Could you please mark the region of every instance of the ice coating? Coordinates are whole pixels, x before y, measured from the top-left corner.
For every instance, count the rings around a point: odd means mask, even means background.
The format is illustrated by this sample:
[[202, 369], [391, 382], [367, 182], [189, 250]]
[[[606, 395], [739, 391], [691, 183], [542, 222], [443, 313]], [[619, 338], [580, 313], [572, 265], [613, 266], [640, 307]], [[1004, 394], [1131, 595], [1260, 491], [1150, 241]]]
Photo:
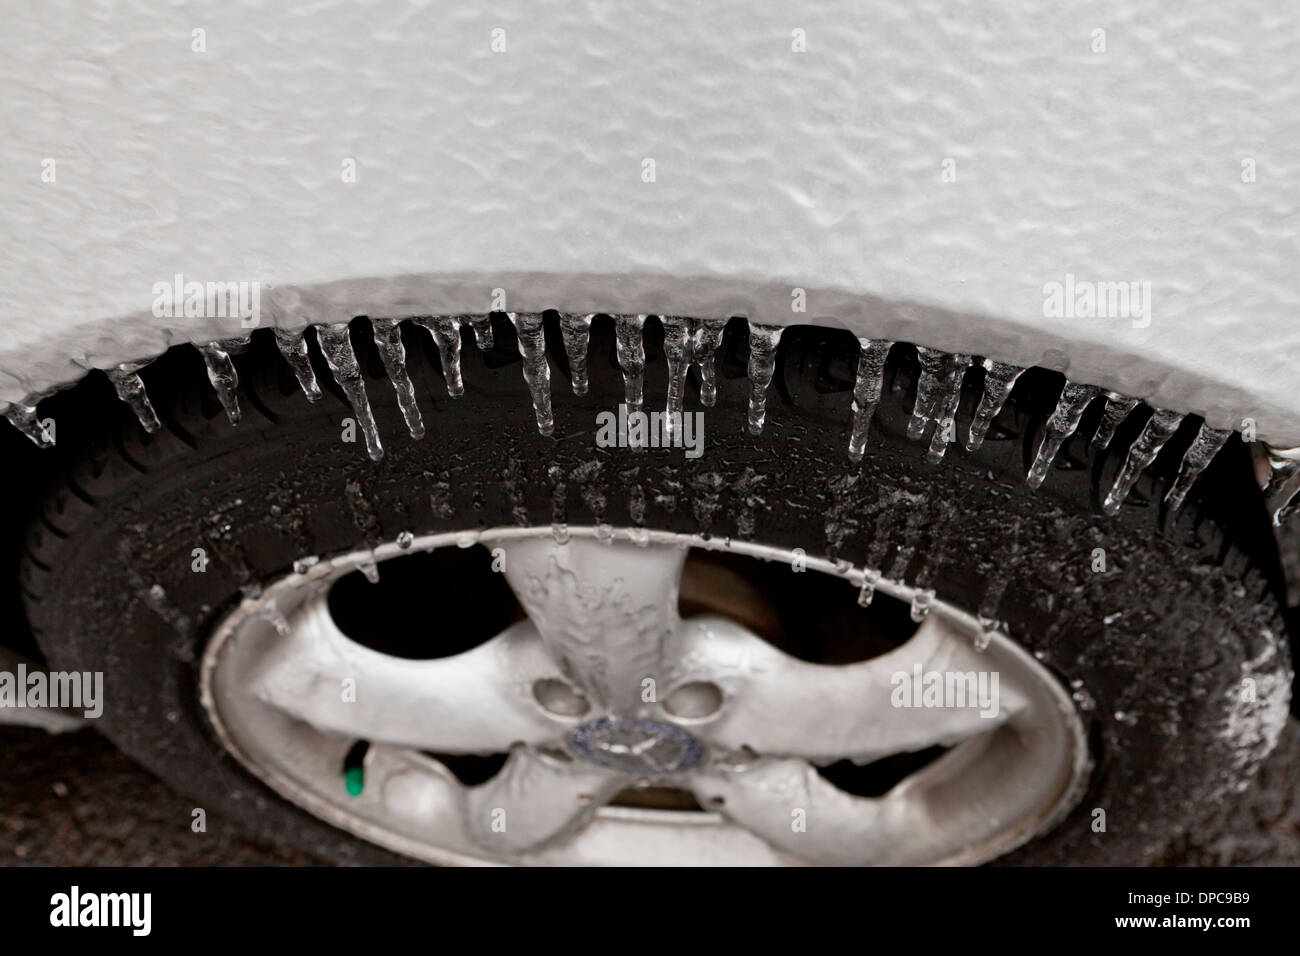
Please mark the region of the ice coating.
[[1052, 414], [1049, 419], [1027, 478], [1027, 483], [1033, 490], [1041, 486], [1054, 462], [1062, 444], [1075, 432], [1088, 405], [1100, 392], [1099, 388], [1074, 383], [1067, 381]]
[[402, 415], [412, 439], [419, 440], [424, 436], [425, 430], [415, 397], [414, 388], [406, 367], [406, 353], [401, 338], [400, 319], [372, 319], [373, 336], [382, 361], [397, 398]]
[[129, 406], [146, 432], [152, 433], [160, 427], [159, 419], [148, 397], [144, 383], [136, 372], [147, 363], [126, 363], [106, 373], [119, 399]]
[[970, 425], [966, 446], [967, 450], [973, 452], [981, 446], [992, 422], [1001, 411], [1014, 386], [1024, 369], [1017, 366], [984, 358], [981, 363], [985, 371], [985, 381], [980, 401]]
[[848, 455], [851, 461], [858, 462], [862, 460], [872, 417], [881, 395], [885, 367], [893, 342], [882, 339], [858, 338], [860, 349], [852, 400], [852, 421]]
[[1166, 442], [1177, 430], [1185, 415], [1168, 410], [1156, 409], [1131, 447], [1124, 463], [1102, 505], [1103, 512], [1112, 515], [1117, 513], [1135, 482], [1142, 473], [1155, 459]]
[[544, 436], [553, 435], [554, 423], [551, 405], [549, 364], [546, 356], [542, 314], [536, 313], [510, 313], [509, 317], [516, 330], [520, 355], [523, 359], [523, 374], [531, 395], [533, 409], [539, 432]]
[[727, 319], [692, 319], [691, 324], [691, 351], [694, 363], [701, 373], [700, 400], [704, 407], [714, 407], [717, 395], [715, 353], [721, 343], [727, 322]]
[[625, 384], [625, 400], [630, 412], [639, 410], [643, 403], [643, 386], [645, 363], [645, 355], [643, 339], [643, 329], [646, 315], [620, 315], [615, 317], [616, 353]]
[[449, 396], [453, 398], [463, 397], [464, 389], [461, 367], [460, 319], [450, 316], [428, 317], [415, 317], [414, 322], [428, 330], [438, 348], [440, 363]]
[[667, 418], [665, 423], [669, 436], [680, 421], [684, 406], [684, 395], [686, 379], [692, 360], [691, 348], [692, 344], [689, 320], [681, 317], [663, 316], [661, 320], [664, 332], [664, 345], [668, 368]]
[[232, 426], [238, 426], [242, 416], [235, 391], [239, 383], [238, 375], [230, 356], [230, 344], [225, 342], [213, 342], [198, 346], [204, 361], [209, 379]]
[[1178, 475], [1165, 497], [1170, 512], [1175, 512], [1182, 506], [1187, 494], [1197, 478], [1223, 446], [1232, 433], [1230, 430], [1209, 428], [1203, 421], [1195, 439], [1183, 457]]
[[750, 352], [747, 371], [751, 386], [748, 407], [748, 430], [751, 435], [759, 435], [763, 431], [766, 415], [766, 392], [774, 374], [777, 348], [784, 328], [779, 326], [769, 326], [749, 323], [749, 338]]
[[1106, 402], [1101, 420], [1092, 441], [1092, 445], [1101, 449], [1107, 449], [1119, 425], [1124, 421], [1137, 405], [1140, 400], [1111, 391], [1106, 391]]
[[307, 399], [312, 402], [320, 401], [322, 394], [311, 364], [307, 342], [305, 336], [305, 329], [291, 330], [276, 328], [274, 334], [276, 345], [281, 355], [289, 365]]
[[336, 381], [347, 397], [363, 435], [369, 457], [376, 462], [383, 457], [383, 450], [358, 363], [350, 338], [348, 323], [338, 323], [317, 327], [318, 340], [327, 363]]
[[571, 373], [571, 386], [574, 394], [578, 396], [587, 395], [589, 387], [588, 362], [588, 349], [590, 330], [593, 315], [561, 314], [560, 321], [563, 342]]

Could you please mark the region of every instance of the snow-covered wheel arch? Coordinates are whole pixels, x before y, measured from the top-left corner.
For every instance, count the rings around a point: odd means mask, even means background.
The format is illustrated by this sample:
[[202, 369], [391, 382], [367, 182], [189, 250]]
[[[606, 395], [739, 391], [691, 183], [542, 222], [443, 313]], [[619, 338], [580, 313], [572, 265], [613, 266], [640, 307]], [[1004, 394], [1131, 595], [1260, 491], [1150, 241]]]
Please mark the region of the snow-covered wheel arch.
[[[80, 377], [86, 369], [145, 359], [180, 341], [207, 342], [247, 334], [238, 318], [165, 315], [156, 288], [177, 281], [257, 283], [259, 324], [294, 327], [367, 316], [447, 315], [490, 311], [745, 316], [758, 323], [815, 322], [1018, 365], [1055, 366], [1071, 378], [1236, 429], [1247, 419], [1275, 446], [1300, 445], [1300, 272], [1296, 268], [1300, 12], [1261, 0], [1235, 4], [1103, 3], [1083, 10], [1032, 0], [994, 7], [894, 0], [809, 6], [660, 0], [634, 5], [503, 0], [479, 8], [447, 3], [101, 4], [54, 0], [9, 13], [2, 39], [9, 84], [0, 157], [5, 225], [0, 234], [0, 402], [14, 402]], [[1132, 289], [1124, 314], [1087, 316], [1084, 288], [1105, 296]]]

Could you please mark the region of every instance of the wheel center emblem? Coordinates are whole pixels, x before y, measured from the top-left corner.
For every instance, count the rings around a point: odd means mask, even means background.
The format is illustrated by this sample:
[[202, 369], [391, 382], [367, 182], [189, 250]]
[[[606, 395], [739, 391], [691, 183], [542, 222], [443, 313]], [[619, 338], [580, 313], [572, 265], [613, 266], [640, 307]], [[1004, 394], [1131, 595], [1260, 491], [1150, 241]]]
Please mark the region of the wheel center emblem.
[[576, 728], [571, 739], [572, 745], [582, 757], [602, 766], [629, 774], [652, 775], [676, 773], [698, 764], [703, 752], [699, 740], [679, 728], [652, 720], [604, 717]]

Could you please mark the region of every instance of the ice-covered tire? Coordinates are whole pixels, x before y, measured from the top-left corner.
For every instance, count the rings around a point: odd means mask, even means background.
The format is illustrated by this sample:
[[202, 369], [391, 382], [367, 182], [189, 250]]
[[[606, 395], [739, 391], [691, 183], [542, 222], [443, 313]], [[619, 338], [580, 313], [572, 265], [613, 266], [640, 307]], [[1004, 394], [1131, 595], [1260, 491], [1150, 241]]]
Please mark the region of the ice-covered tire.
[[[236, 358], [243, 423], [232, 429], [206, 381], [202, 360], [189, 346], [174, 350], [142, 373], [163, 428], [148, 436], [97, 374], [47, 404], [59, 424], [59, 476], [27, 538], [21, 577], [29, 620], [52, 668], [104, 671], [108, 704], [99, 726], [128, 753], [205, 806], [273, 839], [338, 860], [388, 860], [388, 855], [332, 828], [274, 795], [222, 750], [198, 703], [196, 663], [214, 623], [259, 582], [286, 573], [299, 556], [342, 553], [416, 533], [553, 522], [558, 500], [571, 524], [607, 523], [743, 538], [922, 579], [941, 599], [996, 619], [1069, 687], [1088, 727], [1094, 765], [1078, 805], [1056, 828], [1006, 858], [1017, 863], [1145, 863], [1154, 861], [1217, 800], [1243, 787], [1286, 723], [1291, 672], [1277, 596], [1279, 564], [1243, 447], [1235, 436], [1201, 477], [1180, 514], [1170, 515], [1159, 499], [1193, 434], [1185, 424], [1112, 519], [1098, 507], [1142, 421], [1128, 421], [1105, 452], [1087, 443], [1102, 409], [1095, 402], [1040, 490], [1027, 489], [1024, 475], [1061, 386], [1059, 374], [1033, 369], [1022, 376], [982, 447], [972, 454], [954, 445], [938, 466], [905, 433], [919, 375], [915, 349], [895, 346], [861, 465], [849, 462], [845, 447], [858, 344], [847, 332], [809, 327], [787, 329], [780, 346], [763, 434], [745, 431], [748, 344], [743, 321], [732, 320], [718, 354], [719, 398], [706, 415], [704, 456], [595, 446], [594, 416], [624, 396], [610, 319], [593, 325], [589, 394], [573, 397], [557, 324], [548, 318], [556, 427], [552, 438], [538, 435], [510, 322], [495, 315], [495, 348], [480, 353], [465, 328], [463, 398], [450, 400], [432, 342], [422, 329], [404, 327], [410, 370], [427, 435], [411, 441], [364, 320], [353, 323], [353, 337], [387, 453], [374, 463], [360, 440], [345, 443], [343, 419], [354, 415], [314, 350], [324, 400], [308, 404], [267, 332]], [[661, 329], [653, 318], [646, 325], [646, 406], [661, 407], [667, 388]], [[963, 430], [981, 393], [979, 371], [969, 373], [957, 421]], [[197, 547], [211, 559], [204, 574], [193, 571]], [[693, 378], [686, 407], [700, 407]]]

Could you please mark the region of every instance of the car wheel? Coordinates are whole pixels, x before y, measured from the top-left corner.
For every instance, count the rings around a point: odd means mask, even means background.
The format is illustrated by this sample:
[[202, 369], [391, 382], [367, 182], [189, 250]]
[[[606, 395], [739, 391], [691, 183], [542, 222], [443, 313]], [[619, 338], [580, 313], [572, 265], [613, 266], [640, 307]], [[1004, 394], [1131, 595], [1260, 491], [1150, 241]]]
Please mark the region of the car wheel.
[[[351, 323], [294, 336], [261, 331], [230, 347], [180, 348], [113, 381], [140, 417], [110, 402], [110, 383], [97, 374], [48, 402], [59, 429], [60, 473], [27, 540], [22, 575], [28, 616], [52, 668], [103, 671], [108, 699], [101, 728], [127, 752], [200, 802], [266, 836], [337, 861], [391, 859], [383, 850], [435, 863], [1150, 863], [1222, 796], [1243, 787], [1285, 723], [1291, 671], [1278, 604], [1278, 560], [1244, 447], [1235, 436], [1185, 478], [1202, 442], [1196, 421], [1114, 403], [1045, 369], [1018, 370], [808, 326], [777, 331], [680, 319], [493, 315], [489, 320]], [[702, 411], [703, 449], [640, 447], [599, 414], [644, 404]]]

